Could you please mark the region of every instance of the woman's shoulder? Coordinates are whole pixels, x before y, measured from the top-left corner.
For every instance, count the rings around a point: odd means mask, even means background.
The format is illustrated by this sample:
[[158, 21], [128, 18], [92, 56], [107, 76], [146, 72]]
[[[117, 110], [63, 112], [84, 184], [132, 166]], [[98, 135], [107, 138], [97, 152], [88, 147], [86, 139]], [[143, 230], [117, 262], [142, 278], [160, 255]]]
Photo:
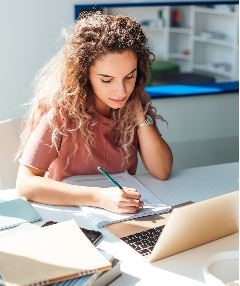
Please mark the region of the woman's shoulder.
[[48, 113], [42, 114], [38, 121], [34, 130], [36, 132], [34, 133], [49, 134], [51, 137], [54, 132], [55, 136], [57, 134], [61, 135], [60, 134], [64, 133], [65, 128], [63, 126], [65, 125], [61, 124], [61, 120], [57, 117], [53, 117]]

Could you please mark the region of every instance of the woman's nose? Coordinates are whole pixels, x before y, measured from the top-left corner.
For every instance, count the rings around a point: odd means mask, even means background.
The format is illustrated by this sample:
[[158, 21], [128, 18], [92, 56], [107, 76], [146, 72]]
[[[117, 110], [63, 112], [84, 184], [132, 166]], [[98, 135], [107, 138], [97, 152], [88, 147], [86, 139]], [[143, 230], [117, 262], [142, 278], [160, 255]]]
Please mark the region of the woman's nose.
[[121, 83], [117, 85], [115, 91], [115, 95], [119, 97], [119, 98], [123, 98], [127, 95], [127, 91], [126, 88], [123, 83]]

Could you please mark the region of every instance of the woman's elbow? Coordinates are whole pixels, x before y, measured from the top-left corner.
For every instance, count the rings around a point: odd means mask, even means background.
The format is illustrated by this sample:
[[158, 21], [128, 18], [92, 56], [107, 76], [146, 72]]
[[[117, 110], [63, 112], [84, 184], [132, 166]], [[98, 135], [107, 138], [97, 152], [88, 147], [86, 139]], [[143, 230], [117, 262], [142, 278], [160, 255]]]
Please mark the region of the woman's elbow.
[[16, 182], [16, 190], [17, 194], [21, 197], [26, 197], [27, 199], [28, 194], [26, 186], [26, 180], [22, 178], [17, 177]]
[[156, 171], [150, 172], [151, 175], [157, 179], [164, 181], [169, 179], [171, 175], [172, 170], [172, 166], [171, 168], [165, 169], [160, 169]]
[[25, 170], [19, 170], [16, 181], [16, 190], [17, 194], [21, 197], [25, 197], [26, 199], [31, 200], [32, 187], [31, 187], [33, 183], [31, 182], [32, 178], [33, 177], [26, 172], [23, 171]]
[[33, 198], [36, 187], [36, 177], [43, 176], [44, 176], [45, 172], [45, 171], [40, 170], [26, 166], [22, 165], [20, 165], [16, 181], [16, 190], [18, 195], [27, 198], [28, 200], [32, 200]]
[[164, 181], [169, 179], [171, 175], [171, 172], [166, 173], [168, 172], [164, 173], [161, 173], [156, 175], [155, 177], [160, 180]]

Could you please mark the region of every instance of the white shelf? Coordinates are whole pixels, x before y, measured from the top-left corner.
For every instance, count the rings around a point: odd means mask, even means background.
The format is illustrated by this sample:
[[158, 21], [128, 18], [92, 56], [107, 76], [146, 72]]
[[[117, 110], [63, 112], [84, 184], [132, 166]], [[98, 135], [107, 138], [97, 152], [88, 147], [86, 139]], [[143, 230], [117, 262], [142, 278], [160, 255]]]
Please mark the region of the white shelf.
[[195, 8], [195, 12], [198, 13], [202, 13], [214, 15], [219, 16], [233, 17], [234, 13], [234, 12], [222, 10], [221, 9], [209, 8], [200, 7], [196, 6]]
[[206, 64], [207, 65], [195, 64], [193, 65], [194, 69], [201, 71], [204, 71], [209, 73], [216, 74], [220, 76], [223, 76], [229, 78], [231, 77], [231, 71], [228, 72], [222, 71], [218, 69], [213, 68], [210, 66]]
[[169, 53], [169, 58], [179, 60], [188, 61], [192, 60], [192, 57], [189, 55], [185, 55], [181, 53]]
[[178, 28], [170, 27], [170, 32], [173, 33], [186, 34], [190, 34], [191, 31], [190, 28]]
[[208, 44], [216, 45], [226, 47], [233, 48], [233, 46], [234, 44], [230, 42], [226, 41], [213, 39], [209, 39], [199, 36], [195, 36], [194, 39], [195, 41]]

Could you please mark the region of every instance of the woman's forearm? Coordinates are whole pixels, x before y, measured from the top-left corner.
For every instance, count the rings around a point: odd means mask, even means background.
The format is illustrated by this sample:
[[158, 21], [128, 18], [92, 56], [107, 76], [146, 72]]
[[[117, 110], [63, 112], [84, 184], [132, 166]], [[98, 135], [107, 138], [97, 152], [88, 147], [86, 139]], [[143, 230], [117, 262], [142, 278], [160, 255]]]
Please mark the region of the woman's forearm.
[[70, 205], [75, 206], [80, 205], [99, 206], [99, 202], [98, 198], [97, 193], [99, 193], [99, 188], [95, 187], [90, 187], [71, 185], [66, 183], [53, 180], [45, 177], [35, 176], [25, 176], [25, 178], [18, 179], [16, 186], [19, 195], [26, 197], [29, 200], [45, 204], [58, 205]]

